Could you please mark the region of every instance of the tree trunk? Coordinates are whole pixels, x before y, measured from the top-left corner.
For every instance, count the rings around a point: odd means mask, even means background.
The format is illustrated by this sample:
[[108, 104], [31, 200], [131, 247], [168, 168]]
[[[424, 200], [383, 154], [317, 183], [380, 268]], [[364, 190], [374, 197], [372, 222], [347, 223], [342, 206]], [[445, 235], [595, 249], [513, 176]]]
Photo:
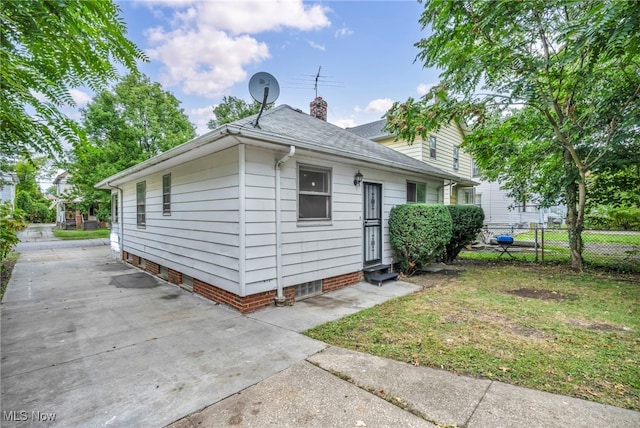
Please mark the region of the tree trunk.
[[566, 186], [567, 220], [566, 218], [569, 238], [569, 247], [571, 260], [571, 267], [574, 271], [581, 272], [583, 268], [582, 250], [583, 246], [581, 235], [583, 228], [584, 209], [583, 190], [580, 186], [584, 187], [584, 182], [580, 183], [577, 182], [578, 174], [575, 174], [575, 168], [569, 151], [565, 149], [564, 154], [565, 167], [568, 178], [568, 182]]

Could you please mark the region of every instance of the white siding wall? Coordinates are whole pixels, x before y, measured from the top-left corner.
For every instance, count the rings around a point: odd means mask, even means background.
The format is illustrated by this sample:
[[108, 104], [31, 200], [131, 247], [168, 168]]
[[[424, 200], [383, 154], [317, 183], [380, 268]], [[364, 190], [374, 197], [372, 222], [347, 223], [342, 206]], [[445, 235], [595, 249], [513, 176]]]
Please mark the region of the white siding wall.
[[[285, 153], [246, 146], [245, 156], [245, 289], [243, 293], [239, 284], [240, 231], [238, 153], [237, 147], [164, 171], [144, 177], [124, 185], [123, 215], [119, 222], [124, 229], [123, 250], [240, 295], [276, 289], [275, 164]], [[393, 263], [388, 234], [388, 217], [392, 206], [406, 203], [406, 181], [427, 183], [427, 202], [437, 202], [443, 182], [427, 180], [422, 176], [412, 176], [343, 164], [335, 161], [295, 155], [281, 167], [283, 287], [362, 270], [363, 260], [362, 186], [353, 186], [354, 174], [360, 169], [366, 181], [382, 184], [383, 204], [383, 263]], [[332, 220], [327, 222], [298, 222], [297, 217], [297, 163], [330, 168], [332, 173]], [[136, 226], [136, 183], [146, 180], [146, 228]], [[171, 216], [162, 215], [162, 175], [172, 173]]]
[[[7, 174], [0, 173], [0, 203], [7, 201], [13, 206], [15, 205], [15, 185], [12, 181], [12, 177]], [[4, 185], [2, 184], [4, 180]]]
[[[122, 245], [123, 250], [238, 294], [239, 216], [238, 189], [238, 148], [236, 147], [127, 183], [124, 187], [124, 214], [121, 222], [125, 230]], [[146, 227], [141, 228], [136, 225], [136, 183], [146, 180]], [[162, 176], [168, 173], [172, 174], [171, 203], [171, 215], [162, 215]]]
[[[396, 141], [391, 137], [379, 141], [379, 143], [445, 171], [460, 177], [468, 179], [472, 179], [472, 165], [471, 156], [460, 149], [459, 156], [459, 169], [453, 169], [453, 150], [455, 146], [461, 146], [463, 139], [462, 135], [455, 123], [444, 127], [431, 135], [436, 136], [436, 159], [430, 158], [430, 146], [428, 138], [425, 141], [417, 140], [411, 145], [403, 141]], [[455, 203], [455, 191], [449, 187], [444, 189], [444, 200], [440, 200], [441, 203]]]
[[[357, 168], [297, 155], [287, 161], [281, 168], [281, 198], [283, 287], [360, 270], [362, 266], [362, 251], [361, 190], [352, 184]], [[246, 284], [247, 294], [274, 289], [276, 285], [275, 190], [275, 160], [286, 154], [252, 148], [247, 148], [246, 183]], [[297, 163], [332, 168], [332, 221], [312, 224], [297, 221]]]
[[[284, 287], [361, 270], [363, 265], [363, 225], [362, 218], [363, 186], [356, 187], [353, 183], [354, 176], [359, 169], [367, 182], [382, 183], [383, 205], [383, 263], [392, 263], [392, 252], [389, 244], [388, 227], [389, 212], [393, 206], [406, 203], [406, 180], [426, 182], [428, 202], [436, 202], [442, 185], [441, 181], [431, 181], [419, 176], [406, 176], [369, 168], [360, 168], [331, 161], [295, 155], [281, 167], [283, 283]], [[246, 157], [247, 162], [246, 175], [246, 256], [246, 289], [248, 294], [274, 289], [276, 285], [275, 212], [274, 195], [275, 161], [285, 154], [248, 147]], [[330, 168], [332, 172], [332, 220], [328, 222], [298, 222], [297, 217], [297, 163]]]

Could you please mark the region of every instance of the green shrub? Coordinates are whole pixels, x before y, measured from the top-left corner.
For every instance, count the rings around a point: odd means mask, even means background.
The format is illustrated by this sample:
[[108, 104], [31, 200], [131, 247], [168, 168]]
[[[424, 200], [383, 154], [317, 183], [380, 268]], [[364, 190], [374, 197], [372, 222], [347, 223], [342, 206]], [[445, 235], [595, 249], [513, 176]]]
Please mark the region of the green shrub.
[[7, 201], [0, 205], [0, 261], [3, 261], [16, 244], [20, 241], [16, 233], [25, 227], [23, 211], [19, 209], [13, 210], [9, 202]]
[[640, 208], [634, 207], [628, 207], [624, 208], [616, 208], [612, 209], [609, 213], [609, 217], [611, 222], [611, 226], [615, 229], [634, 230], [640, 230]]
[[621, 230], [640, 230], [640, 208], [636, 207], [618, 207], [616, 208], [601, 206], [592, 210], [585, 217], [585, 227], [593, 229]]
[[444, 255], [444, 262], [449, 263], [456, 259], [461, 250], [467, 245], [473, 242], [482, 228], [484, 219], [484, 213], [481, 207], [470, 205], [451, 205], [446, 207], [448, 208], [452, 221], [452, 233], [451, 240], [447, 243]]
[[403, 273], [410, 275], [414, 273], [443, 253], [446, 245], [451, 240], [452, 222], [448, 209], [443, 205], [408, 204], [395, 206], [391, 211], [389, 218], [389, 230], [391, 247]]

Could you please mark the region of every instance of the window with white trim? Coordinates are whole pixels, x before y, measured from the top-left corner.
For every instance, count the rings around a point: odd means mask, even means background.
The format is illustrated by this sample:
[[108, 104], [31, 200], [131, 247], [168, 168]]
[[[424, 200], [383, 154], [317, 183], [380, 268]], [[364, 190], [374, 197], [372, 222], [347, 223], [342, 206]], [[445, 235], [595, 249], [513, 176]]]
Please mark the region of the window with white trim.
[[298, 165], [298, 220], [331, 220], [331, 169], [299, 164]]
[[436, 148], [437, 144], [436, 137], [434, 136], [430, 136], [429, 139], [430, 154], [430, 158], [435, 159], [436, 159]]
[[138, 226], [146, 226], [146, 181], [143, 181], [136, 184], [136, 201], [137, 223]]
[[426, 203], [426, 183], [413, 182], [407, 181], [407, 203]]
[[476, 163], [474, 159], [472, 157], [471, 161], [472, 175], [472, 177], [477, 177], [481, 174], [479, 174], [479, 170]]
[[163, 215], [171, 215], [171, 174], [163, 175], [162, 184], [162, 191]]
[[459, 168], [459, 147], [455, 146], [453, 149], [453, 169], [458, 170]]

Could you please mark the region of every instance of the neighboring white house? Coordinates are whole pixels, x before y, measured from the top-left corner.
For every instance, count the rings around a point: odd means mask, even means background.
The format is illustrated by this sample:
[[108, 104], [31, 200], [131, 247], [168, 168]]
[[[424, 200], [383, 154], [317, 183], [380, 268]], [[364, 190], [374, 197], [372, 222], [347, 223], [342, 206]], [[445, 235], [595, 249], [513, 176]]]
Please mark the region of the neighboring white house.
[[354, 284], [362, 279], [363, 267], [394, 263], [388, 235], [388, 218], [391, 208], [415, 198], [416, 183], [424, 184], [424, 197], [427, 202], [443, 201], [445, 187], [461, 178], [285, 105], [264, 112], [256, 126], [254, 116], [225, 125], [102, 181], [95, 187], [112, 190], [112, 250], [122, 259], [215, 301], [225, 303], [244, 313], [269, 305]]
[[485, 223], [489, 228], [494, 227], [501, 227], [508, 226], [512, 227], [529, 228], [532, 224], [541, 225], [546, 228], [551, 223], [560, 224], [566, 216], [566, 208], [562, 206], [555, 206], [548, 208], [541, 208], [534, 199], [525, 204], [517, 203], [512, 197], [508, 196], [508, 192], [502, 189], [499, 182], [495, 182], [481, 181], [481, 183], [476, 189], [476, 199], [480, 201], [485, 214]]
[[547, 226], [552, 221], [560, 221], [565, 215], [563, 207], [539, 208], [534, 200], [525, 205], [519, 204], [502, 189], [500, 183], [480, 180], [471, 156], [459, 148], [463, 141], [465, 131], [461, 125], [450, 124], [430, 134], [427, 140], [417, 140], [411, 145], [403, 140], [396, 140], [394, 136], [383, 129], [386, 123], [386, 119], [385, 119], [346, 129], [360, 136], [379, 143], [419, 160], [461, 177], [459, 182], [450, 182], [445, 187], [444, 200], [439, 202], [462, 205], [474, 204], [482, 207], [485, 215], [484, 223], [489, 227], [529, 227], [533, 223]]
[[15, 208], [16, 186], [19, 181], [17, 175], [14, 173], [9, 173], [0, 171], [0, 203], [9, 202], [13, 208]]
[[[412, 145], [403, 140], [396, 140], [395, 136], [383, 129], [386, 124], [386, 118], [377, 121], [346, 129], [346, 130], [364, 138], [371, 140], [452, 174], [456, 176], [458, 180], [445, 182], [442, 199], [435, 202], [457, 205], [470, 205], [476, 203], [474, 187], [479, 183], [473, 180], [472, 171], [472, 157], [459, 148], [463, 140], [463, 130], [460, 126], [451, 124], [443, 127], [439, 130], [430, 134], [427, 140], [416, 140]], [[417, 202], [427, 202], [420, 197]]]
[[87, 209], [90, 211], [83, 213], [78, 206], [83, 201], [79, 198], [73, 196], [74, 186], [68, 181], [69, 177], [68, 171], [63, 171], [54, 178], [53, 183], [56, 187], [56, 198], [54, 202], [56, 209], [56, 224], [63, 228], [85, 228], [88, 226], [92, 229], [97, 227], [96, 207], [91, 206]]

